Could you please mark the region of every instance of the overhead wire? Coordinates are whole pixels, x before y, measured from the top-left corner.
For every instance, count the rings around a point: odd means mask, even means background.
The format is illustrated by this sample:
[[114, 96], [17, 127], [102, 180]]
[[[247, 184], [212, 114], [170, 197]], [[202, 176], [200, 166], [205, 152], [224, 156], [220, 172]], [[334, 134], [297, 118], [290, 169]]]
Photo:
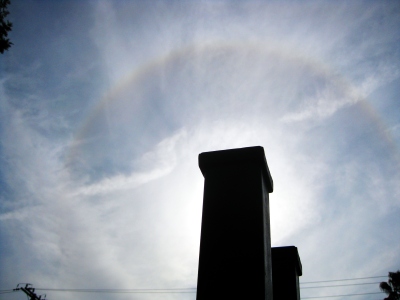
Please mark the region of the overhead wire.
[[65, 292], [70, 292], [93, 293], [195, 293], [197, 289], [195, 288], [181, 288], [159, 289], [64, 289], [42, 288], [36, 288], [37, 291], [41, 290], [42, 291]]
[[310, 297], [301, 297], [301, 299], [322, 299], [326, 298], [343, 297], [355, 296], [368, 295], [377, 294], [381, 294], [384, 292], [374, 292], [370, 293], [365, 293], [353, 294], [335, 295], [320, 296]]
[[16, 292], [12, 290], [3, 290], [5, 291], [0, 291], [0, 294], [4, 294]]
[[363, 285], [378, 284], [381, 282], [370, 282], [368, 283], [358, 283], [348, 284], [336, 285], [320, 286], [303, 287], [300, 287], [300, 289], [306, 289], [319, 288], [336, 287], [350, 286]]
[[[326, 280], [318, 281], [302, 282], [301, 281], [300, 286], [304, 284], [309, 284], [334, 282], [351, 281], [368, 279], [379, 278], [387, 278], [387, 276], [371, 276], [369, 277], [350, 278], [344, 279]], [[301, 299], [324, 299], [326, 298], [345, 297], [359, 296], [366, 295], [381, 294], [384, 292], [371, 292], [369, 293], [355, 293], [351, 294], [335, 295], [317, 296], [305, 297], [301, 297]], [[312, 286], [300, 287], [300, 289], [323, 288], [337, 287], [350, 286], [365, 285], [374, 284], [378, 284], [381, 282], [369, 282], [365, 283], [358, 283], [344, 284], [320, 286]]]
[[365, 279], [382, 278], [387, 278], [387, 276], [374, 276], [370, 277], [363, 277], [359, 278], [343, 279], [329, 280], [319, 281], [301, 282], [299, 283], [302, 284], [319, 283], [330, 282], [341, 281], [345, 281], [360, 280]]
[[[152, 288], [144, 289], [67, 289], [45, 288], [36, 288], [37, 291], [67, 292], [90, 293], [156, 293], [196, 293], [197, 288], [174, 288], [156, 289]], [[321, 283], [334, 282], [359, 280], [377, 278], [385, 278], [388, 276], [373, 276], [369, 277], [351, 278], [343, 279], [327, 280], [319, 281], [301, 282], [300, 286], [304, 284]], [[379, 284], [379, 282], [369, 282], [365, 283], [360, 283], [342, 284], [336, 285], [316, 286], [312, 286], [300, 287], [300, 289], [330, 288], [334, 287], [355, 286], [360, 285]], [[312, 297], [302, 297], [302, 299], [309, 299], [341, 297], [354, 296], [376, 294], [380, 294], [383, 292], [374, 292], [372, 293], [353, 294], [339, 295], [332, 295]], [[0, 290], [0, 294], [12, 293], [16, 290]]]

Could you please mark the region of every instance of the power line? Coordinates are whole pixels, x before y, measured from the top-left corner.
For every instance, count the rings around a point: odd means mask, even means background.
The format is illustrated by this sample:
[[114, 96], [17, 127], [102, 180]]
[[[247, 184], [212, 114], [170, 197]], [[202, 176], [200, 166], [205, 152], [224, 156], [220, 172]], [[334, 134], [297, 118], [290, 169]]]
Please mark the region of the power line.
[[8, 290], [6, 291], [0, 291], [0, 294], [4, 294], [16, 292], [12, 290]]
[[361, 285], [378, 284], [381, 282], [371, 282], [369, 283], [358, 283], [350, 284], [336, 285], [320, 286], [303, 287], [299, 288], [302, 289], [307, 289], [318, 288], [335, 287], [352, 286]]
[[36, 288], [36, 290], [58, 292], [64, 292], [97, 293], [196, 293], [197, 288], [182, 288], [160, 289], [62, 289], [42, 288]]
[[355, 278], [349, 279], [344, 279], [330, 280], [320, 281], [304, 282], [300, 282], [300, 284], [305, 284], [316, 283], [331, 282], [340, 281], [344, 281], [359, 280], [364, 279], [381, 278], [387, 278], [387, 276], [374, 276], [372, 277]]
[[[384, 292], [373, 292], [369, 293], [361, 293], [349, 294], [337, 295], [333, 295], [306, 297], [301, 297], [301, 299], [322, 299], [326, 298], [345, 297], [357, 296], [366, 295], [377, 294], [381, 294]], [[369, 277], [351, 278], [344, 279], [328, 280], [318, 281], [306, 282], [300, 283], [300, 285], [304, 284], [321, 283], [334, 282], [349, 281], [360, 280], [376, 278], [387, 278], [387, 276], [373, 276]], [[300, 289], [322, 288], [331, 287], [332, 287], [355, 286], [360, 285], [379, 284], [381, 282], [369, 282], [365, 283], [361, 283], [341, 284], [335, 285], [319, 286], [301, 287]]]
[[[196, 293], [197, 288], [174, 288], [156, 289], [152, 288], [144, 289], [66, 289], [44, 288], [36, 288], [36, 290], [58, 292], [66, 292], [89, 293]], [[368, 279], [377, 278], [385, 278], [388, 276], [374, 276], [370, 277], [353, 278], [330, 280], [319, 281], [303, 282], [299, 284], [301, 285], [305, 284], [320, 283], [333, 282], [348, 281]], [[357, 283], [337, 285], [318, 286], [302, 287], [299, 289], [325, 288], [333, 287], [354, 286], [360, 285], [379, 284], [379, 282], [371, 282], [367, 283]], [[376, 293], [355, 294], [339, 295], [331, 295], [319, 297], [302, 297], [302, 299], [329, 298], [333, 297], [356, 296], [361, 295], [376, 294], [380, 294], [381, 292]], [[12, 293], [16, 290], [0, 290], [0, 294]]]
[[[49, 291], [58, 292], [75, 292], [98, 293], [194, 293], [196, 292], [194, 288], [186, 289], [132, 289], [75, 289], [47, 289], [39, 288], [35, 290]], [[374, 292], [370, 293], [349, 294], [337, 295], [330, 295], [311, 297], [301, 297], [301, 299], [321, 299], [325, 298], [344, 297], [356, 296], [376, 294], [381, 294], [384, 292]]]
[[301, 299], [321, 299], [325, 298], [342, 297], [357, 296], [366, 295], [377, 294], [381, 294], [384, 292], [375, 292], [371, 293], [366, 293], [354, 294], [336, 295], [321, 296], [311, 297], [301, 297]]

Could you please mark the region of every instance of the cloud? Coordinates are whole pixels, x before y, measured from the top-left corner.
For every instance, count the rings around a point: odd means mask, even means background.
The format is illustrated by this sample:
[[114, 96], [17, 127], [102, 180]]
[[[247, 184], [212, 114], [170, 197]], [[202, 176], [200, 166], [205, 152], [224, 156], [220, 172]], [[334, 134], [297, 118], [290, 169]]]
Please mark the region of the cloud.
[[139, 159], [133, 162], [133, 173], [126, 175], [118, 175], [103, 179], [100, 181], [90, 185], [82, 187], [75, 192], [75, 196], [81, 195], [84, 196], [101, 194], [129, 189], [133, 189], [139, 186], [166, 175], [170, 173], [177, 164], [175, 154], [173, 151], [175, 145], [180, 138], [185, 135], [185, 131], [182, 130], [171, 137], [166, 138], [157, 145], [154, 150], [146, 153]]
[[316, 90], [314, 95], [312, 95], [303, 99], [305, 108], [299, 112], [289, 113], [282, 118], [282, 121], [287, 122], [322, 119], [331, 116], [338, 110], [342, 108], [356, 103], [362, 100], [361, 96], [356, 93], [355, 89], [350, 87], [344, 83], [336, 84], [335, 79], [332, 85], [327, 87], [321, 87]]

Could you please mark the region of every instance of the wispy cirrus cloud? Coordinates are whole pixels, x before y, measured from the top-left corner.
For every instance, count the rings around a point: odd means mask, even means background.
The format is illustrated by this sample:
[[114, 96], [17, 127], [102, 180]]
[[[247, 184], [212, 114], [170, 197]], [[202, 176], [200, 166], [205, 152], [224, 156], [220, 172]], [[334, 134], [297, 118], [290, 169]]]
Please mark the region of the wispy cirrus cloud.
[[177, 164], [177, 158], [174, 149], [176, 144], [182, 137], [186, 135], [184, 130], [182, 130], [172, 136], [165, 139], [158, 143], [154, 149], [142, 155], [143, 156], [131, 163], [133, 171], [131, 174], [125, 175], [117, 175], [103, 179], [93, 184], [86, 185], [83, 187], [75, 191], [75, 195], [79, 195], [83, 196], [101, 194], [129, 189], [133, 189], [139, 186], [147, 183], [153, 180], [169, 174]]

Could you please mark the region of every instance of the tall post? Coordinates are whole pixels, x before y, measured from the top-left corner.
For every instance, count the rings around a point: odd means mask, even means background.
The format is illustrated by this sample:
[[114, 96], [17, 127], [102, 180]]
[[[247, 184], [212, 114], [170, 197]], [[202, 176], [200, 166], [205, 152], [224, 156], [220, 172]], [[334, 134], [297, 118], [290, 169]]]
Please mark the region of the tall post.
[[219, 300], [223, 299], [238, 300], [273, 300], [269, 206], [269, 195], [273, 190], [273, 183], [262, 146], [202, 153], [199, 156], [199, 166], [205, 179], [198, 276], [197, 295], [197, 300]]
[[302, 274], [302, 266], [300, 258], [298, 252], [297, 247], [293, 246], [288, 246], [284, 247], [272, 247], [272, 263], [273, 285], [273, 296], [274, 300], [300, 300], [300, 295], [299, 278]]

